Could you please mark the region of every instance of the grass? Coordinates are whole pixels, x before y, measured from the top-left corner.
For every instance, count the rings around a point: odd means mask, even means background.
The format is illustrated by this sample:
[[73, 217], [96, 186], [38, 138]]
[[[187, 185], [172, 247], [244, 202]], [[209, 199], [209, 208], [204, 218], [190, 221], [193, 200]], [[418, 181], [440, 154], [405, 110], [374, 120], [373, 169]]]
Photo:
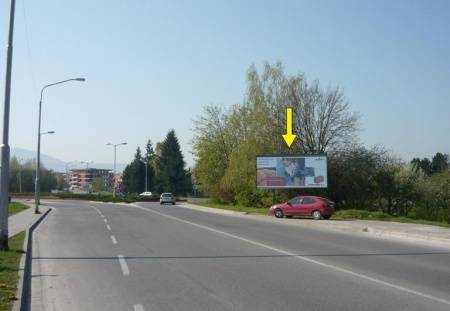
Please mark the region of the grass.
[[29, 208], [30, 207], [26, 205], [21, 203], [15, 202], [11, 202], [9, 205], [8, 211], [8, 215], [10, 216], [22, 211]]
[[9, 239], [9, 251], [0, 251], [0, 311], [7, 311], [11, 310], [14, 301], [17, 300], [16, 294], [18, 278], [18, 270], [19, 266], [20, 258], [23, 253], [22, 247], [25, 235], [25, 232], [23, 231], [14, 236]]
[[[360, 219], [365, 220], [388, 221], [394, 222], [418, 224], [433, 225], [443, 227], [450, 228], [450, 224], [437, 221], [432, 221], [420, 219], [416, 219], [405, 217], [392, 216], [378, 211], [373, 212], [364, 210], [351, 209], [347, 210], [340, 210], [336, 212], [332, 219]], [[224, 204], [213, 202], [209, 200], [201, 200], [191, 199], [187, 202], [194, 204], [207, 207], [227, 210], [247, 213], [250, 214], [262, 214], [267, 215], [269, 209], [265, 208], [246, 207], [232, 204]]]
[[368, 220], [387, 221], [405, 223], [419, 224], [432, 225], [450, 228], [450, 224], [442, 222], [436, 221], [432, 221], [420, 219], [415, 219], [407, 217], [392, 216], [378, 211], [373, 212], [364, 210], [351, 209], [349, 210], [340, 210], [336, 212], [333, 218], [336, 219], [359, 219]]
[[224, 204], [212, 202], [209, 200], [201, 200], [189, 199], [188, 202], [194, 204], [207, 207], [221, 209], [232, 211], [242, 212], [250, 214], [267, 214], [269, 209], [263, 208], [248, 207], [244, 206], [231, 204]]

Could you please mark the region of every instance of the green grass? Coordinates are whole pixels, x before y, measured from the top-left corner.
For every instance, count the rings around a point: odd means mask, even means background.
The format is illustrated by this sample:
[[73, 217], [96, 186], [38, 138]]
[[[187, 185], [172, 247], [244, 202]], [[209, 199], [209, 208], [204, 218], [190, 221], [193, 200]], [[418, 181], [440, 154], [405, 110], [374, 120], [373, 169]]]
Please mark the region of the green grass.
[[348, 209], [350, 210], [341, 210], [337, 211], [333, 217], [335, 219], [360, 219], [367, 220], [388, 221], [404, 223], [422, 224], [439, 226], [443, 227], [450, 228], [450, 224], [442, 222], [425, 220], [421, 219], [416, 219], [405, 217], [393, 216], [377, 211], [372, 212], [364, 210]]
[[[366, 220], [387, 221], [405, 223], [422, 224], [439, 226], [443, 227], [450, 228], [450, 224], [442, 222], [435, 221], [431, 221], [419, 219], [415, 219], [406, 217], [401, 217], [393, 216], [377, 211], [373, 212], [364, 210], [348, 209], [350, 210], [340, 210], [336, 212], [332, 219], [359, 219]], [[227, 210], [247, 213], [250, 214], [262, 214], [267, 215], [269, 209], [265, 208], [246, 207], [238, 205], [230, 204], [226, 204], [216, 203], [209, 200], [203, 200], [189, 199], [188, 202], [194, 204], [207, 207]]]
[[9, 205], [8, 211], [8, 215], [10, 216], [22, 211], [29, 208], [30, 207], [26, 205], [21, 203], [15, 202], [11, 202]]
[[9, 251], [0, 251], [0, 311], [7, 311], [11, 310], [14, 300], [17, 300], [16, 294], [18, 278], [18, 269], [21, 255], [23, 254], [22, 248], [25, 235], [24, 231], [9, 239]]
[[208, 200], [202, 200], [188, 199], [188, 202], [194, 204], [207, 207], [221, 209], [232, 211], [242, 212], [250, 214], [267, 214], [269, 209], [265, 208], [245, 207], [245, 206], [230, 204], [224, 204], [212, 202]]

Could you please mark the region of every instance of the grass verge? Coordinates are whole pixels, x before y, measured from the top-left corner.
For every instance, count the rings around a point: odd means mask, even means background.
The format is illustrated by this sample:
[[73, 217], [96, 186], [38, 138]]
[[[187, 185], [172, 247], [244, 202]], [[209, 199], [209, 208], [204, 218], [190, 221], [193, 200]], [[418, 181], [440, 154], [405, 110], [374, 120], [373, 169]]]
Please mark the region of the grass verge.
[[[381, 212], [373, 212], [362, 210], [351, 209], [349, 210], [340, 210], [336, 212], [332, 219], [358, 219], [365, 220], [388, 221], [394, 222], [418, 224], [433, 225], [443, 227], [450, 228], [450, 224], [442, 222], [424, 220], [420, 219], [416, 219], [405, 217], [392, 216]], [[207, 207], [227, 210], [247, 213], [250, 214], [262, 214], [267, 215], [269, 209], [265, 208], [246, 207], [238, 205], [230, 204], [226, 204], [216, 203], [209, 200], [203, 200], [189, 199], [188, 202], [194, 204]]]
[[15, 202], [11, 202], [10, 204], [9, 202], [8, 215], [10, 216], [22, 211], [29, 208], [30, 207], [26, 205], [21, 203]]
[[224, 204], [212, 202], [208, 200], [202, 200], [188, 199], [188, 203], [190, 203], [202, 206], [213, 208], [222, 209], [232, 211], [242, 212], [250, 214], [267, 214], [269, 209], [263, 208], [247, 207], [245, 206], [229, 204]]
[[337, 211], [333, 217], [335, 219], [357, 219], [368, 220], [387, 221], [405, 223], [419, 224], [432, 225], [450, 228], [450, 224], [442, 222], [425, 220], [421, 219], [415, 219], [407, 217], [392, 216], [378, 211], [373, 212], [364, 210], [351, 209], [349, 210], [341, 210]]
[[24, 230], [9, 239], [9, 251], [0, 251], [0, 311], [7, 311], [11, 310], [14, 300], [17, 300], [16, 294], [18, 278], [18, 269], [21, 255], [24, 253], [22, 249], [25, 234]]

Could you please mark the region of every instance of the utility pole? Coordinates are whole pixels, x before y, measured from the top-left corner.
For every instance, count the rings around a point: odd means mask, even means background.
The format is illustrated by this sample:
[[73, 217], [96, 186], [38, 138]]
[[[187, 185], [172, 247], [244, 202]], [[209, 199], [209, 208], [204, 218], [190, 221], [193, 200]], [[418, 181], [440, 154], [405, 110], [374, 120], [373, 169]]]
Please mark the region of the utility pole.
[[19, 192], [22, 193], [22, 159], [21, 157], [18, 161], [19, 167]]
[[113, 146], [114, 150], [114, 161], [113, 178], [113, 197], [115, 197], [116, 193], [115, 185], [116, 169], [116, 154], [117, 146], [126, 145], [127, 145], [127, 142], [123, 142], [123, 143], [114, 144], [112, 143], [108, 143], [105, 145], [109, 146]]
[[8, 216], [9, 194], [9, 159], [10, 155], [9, 138], [9, 122], [10, 106], [11, 84], [12, 63], [13, 51], [14, 15], [15, 17], [15, 0], [11, 0], [10, 8], [9, 27], [7, 51], [4, 103], [2, 144], [0, 147], [0, 163], [1, 167], [0, 176], [0, 250], [8, 250]]

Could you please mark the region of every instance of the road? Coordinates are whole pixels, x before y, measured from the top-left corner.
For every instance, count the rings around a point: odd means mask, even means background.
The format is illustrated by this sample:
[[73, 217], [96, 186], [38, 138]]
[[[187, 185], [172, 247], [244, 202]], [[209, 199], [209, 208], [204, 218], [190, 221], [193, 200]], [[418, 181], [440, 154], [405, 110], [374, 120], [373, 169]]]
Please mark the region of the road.
[[73, 201], [48, 202], [54, 209], [34, 232], [33, 249], [32, 310], [135, 310], [139, 311], [170, 310], [334, 310], [450, 310], [450, 250], [383, 240], [353, 234], [327, 231], [284, 224], [283, 221], [265, 221], [242, 216], [228, 216], [192, 210], [176, 206], [161, 206], [155, 203], [139, 203], [135, 206]]

